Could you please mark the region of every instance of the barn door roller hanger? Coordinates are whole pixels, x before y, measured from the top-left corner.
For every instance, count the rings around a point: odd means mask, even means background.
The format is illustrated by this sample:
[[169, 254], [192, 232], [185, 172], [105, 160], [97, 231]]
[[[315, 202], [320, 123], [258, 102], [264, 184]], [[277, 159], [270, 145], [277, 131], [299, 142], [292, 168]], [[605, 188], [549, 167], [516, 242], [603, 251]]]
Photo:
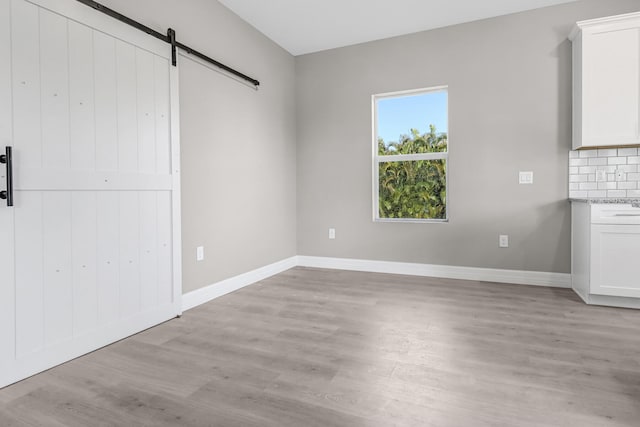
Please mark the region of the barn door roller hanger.
[[172, 51], [172, 65], [176, 66], [177, 62], [177, 49], [179, 48], [190, 54], [223, 70], [239, 78], [252, 84], [257, 88], [260, 84], [259, 81], [224, 64], [211, 58], [192, 48], [181, 43], [176, 40], [176, 33], [173, 29], [169, 28], [166, 35], [156, 31], [144, 25], [101, 4], [91, 0], [76, 0], [128, 25], [133, 27], [150, 35], [171, 45]]

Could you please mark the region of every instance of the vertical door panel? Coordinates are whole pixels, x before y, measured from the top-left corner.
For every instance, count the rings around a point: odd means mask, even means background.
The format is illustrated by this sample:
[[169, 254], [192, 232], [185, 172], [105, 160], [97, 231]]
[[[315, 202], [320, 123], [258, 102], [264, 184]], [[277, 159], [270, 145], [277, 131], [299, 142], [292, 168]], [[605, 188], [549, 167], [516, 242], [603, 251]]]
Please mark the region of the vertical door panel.
[[169, 123], [170, 115], [169, 71], [170, 64], [168, 60], [156, 56], [154, 65], [155, 85], [155, 97], [156, 151], [157, 158], [156, 173], [166, 175], [171, 173], [171, 164], [170, 127]]
[[584, 115], [585, 137], [590, 141], [589, 145], [604, 145], [637, 144], [639, 140], [640, 74], [640, 29], [627, 29], [593, 34], [584, 42]]
[[120, 259], [119, 250], [120, 229], [119, 225], [120, 211], [119, 196], [118, 192], [98, 192], [97, 197], [97, 275], [98, 297], [99, 302], [98, 315], [100, 325], [107, 325], [115, 322], [119, 319], [120, 307], [119, 266]]
[[155, 122], [155, 97], [154, 92], [155, 88], [154, 75], [154, 56], [150, 53], [144, 50], [138, 48], [136, 50], [137, 84], [138, 122], [138, 141], [139, 165], [138, 172], [146, 174], [156, 174]]
[[[7, 42], [11, 37], [11, 2], [3, 1], [0, 4], [0, 40], [5, 41], [0, 43], [0, 58], [6, 58], [0, 62], [0, 147], [11, 145], [12, 141], [12, 84], [11, 75], [12, 61], [8, 60], [11, 58], [11, 44]], [[4, 181], [4, 168], [0, 168], [0, 175]], [[0, 188], [4, 189], [4, 182], [0, 182]]]
[[73, 288], [73, 314], [74, 336], [82, 335], [96, 328], [98, 321], [97, 269], [96, 265], [97, 253], [97, 227], [96, 192], [90, 191], [72, 192], [71, 203], [72, 235], [72, 248], [73, 270], [72, 280]]
[[[0, 206], [0, 272], [2, 279], [0, 282], [0, 338], [2, 345], [0, 345], [0, 365], [8, 366], [9, 361], [14, 359], [15, 355], [15, 332], [14, 325], [15, 317], [14, 258], [14, 225], [13, 210]], [[3, 375], [0, 371], [0, 383], [1, 385]]]
[[139, 266], [140, 262], [139, 254], [140, 248], [139, 197], [139, 193], [134, 191], [124, 191], [119, 193], [119, 205], [120, 247], [119, 251], [120, 257], [120, 314], [123, 319], [129, 317], [134, 314], [140, 309], [141, 303], [140, 274]]
[[96, 148], [96, 170], [118, 171], [118, 120], [117, 97], [116, 43], [113, 38], [99, 32], [94, 32], [94, 49], [95, 90]]
[[69, 80], [68, 61], [67, 19], [59, 15], [40, 9], [40, 59], [42, 126], [42, 156], [44, 160], [43, 166], [48, 169], [59, 169], [68, 170], [70, 165], [69, 128], [69, 105], [68, 86]]
[[117, 40], [116, 44], [117, 88], [118, 138], [119, 170], [122, 172], [136, 172], [138, 168], [138, 144], [136, 84], [137, 80], [136, 73], [136, 65], [135, 48], [127, 43]]
[[13, 73], [13, 145], [15, 149], [15, 157], [14, 164], [16, 172], [16, 185], [19, 186], [20, 175], [30, 169], [39, 169], [42, 165], [40, 94], [39, 46], [39, 15], [37, 7], [22, 0], [12, 0], [12, 22], [20, 24], [12, 26], [12, 61]]
[[157, 192], [153, 191], [140, 192], [140, 264], [141, 294], [142, 308], [146, 309], [158, 305], [158, 261], [157, 242], [158, 244]]
[[43, 264], [43, 235], [42, 194], [38, 192], [16, 192], [15, 197], [15, 261], [16, 353], [18, 357], [30, 354], [42, 348], [44, 341], [44, 310], [43, 277], [44, 273]]
[[172, 232], [171, 210], [172, 204], [170, 192], [163, 191], [158, 193], [158, 222], [157, 226], [158, 240], [158, 292], [159, 304], [170, 304], [173, 300], [173, 281]]
[[[43, 261], [44, 278], [43, 283], [45, 346], [50, 346], [69, 339], [73, 336], [73, 304], [71, 245], [71, 193], [66, 191], [59, 191], [55, 192], [42, 192], [42, 221]], [[22, 235], [17, 235], [17, 239], [21, 239]], [[18, 283], [19, 287], [23, 283]]]
[[69, 44], [70, 120], [71, 168], [77, 170], [94, 170], [96, 152], [95, 148], [94, 95], [93, 41], [93, 30], [81, 24], [68, 20]]

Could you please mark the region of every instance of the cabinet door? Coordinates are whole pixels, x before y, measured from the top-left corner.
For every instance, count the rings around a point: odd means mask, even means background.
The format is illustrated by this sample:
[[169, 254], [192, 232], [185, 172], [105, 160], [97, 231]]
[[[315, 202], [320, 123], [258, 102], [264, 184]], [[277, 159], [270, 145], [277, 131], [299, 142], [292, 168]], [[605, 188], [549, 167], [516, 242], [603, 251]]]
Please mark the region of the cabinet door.
[[622, 29], [597, 31], [591, 30], [583, 35], [583, 135], [582, 146], [611, 146], [640, 144], [639, 124], [640, 114], [640, 28], [626, 28]]
[[640, 297], [640, 244], [640, 225], [592, 225], [591, 266], [591, 294], [626, 297]]

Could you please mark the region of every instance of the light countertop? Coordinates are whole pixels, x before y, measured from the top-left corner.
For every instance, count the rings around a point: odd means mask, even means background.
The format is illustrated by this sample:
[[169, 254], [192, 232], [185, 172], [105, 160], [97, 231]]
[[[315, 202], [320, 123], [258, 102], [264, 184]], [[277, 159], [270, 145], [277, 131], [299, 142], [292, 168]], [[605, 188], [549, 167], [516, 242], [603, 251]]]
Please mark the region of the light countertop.
[[569, 201], [572, 202], [576, 202], [592, 204], [627, 204], [640, 205], [640, 198], [570, 198]]

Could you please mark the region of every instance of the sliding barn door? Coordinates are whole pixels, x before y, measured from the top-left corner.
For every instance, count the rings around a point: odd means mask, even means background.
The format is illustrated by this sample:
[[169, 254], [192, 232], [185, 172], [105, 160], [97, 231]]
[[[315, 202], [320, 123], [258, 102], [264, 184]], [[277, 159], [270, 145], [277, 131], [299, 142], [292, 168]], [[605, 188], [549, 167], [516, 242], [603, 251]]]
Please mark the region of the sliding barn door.
[[[46, 369], [171, 318], [180, 313], [180, 247], [179, 162], [176, 67], [170, 65], [170, 46], [73, 0], [0, 0], [0, 152], [12, 146], [13, 208], [0, 199], [0, 387]], [[6, 190], [7, 164], [0, 164], [0, 190]]]

